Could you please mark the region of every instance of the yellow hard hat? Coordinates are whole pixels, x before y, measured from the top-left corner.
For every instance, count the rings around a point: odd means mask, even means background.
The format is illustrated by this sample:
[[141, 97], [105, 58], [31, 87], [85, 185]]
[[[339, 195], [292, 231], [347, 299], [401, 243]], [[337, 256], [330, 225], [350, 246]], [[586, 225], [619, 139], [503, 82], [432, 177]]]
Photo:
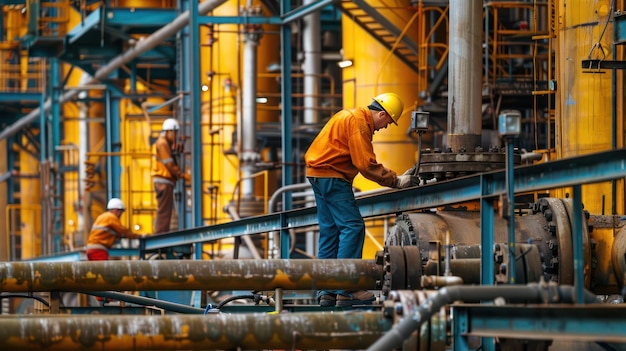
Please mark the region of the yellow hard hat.
[[393, 93], [384, 93], [375, 97], [374, 100], [389, 114], [393, 121], [396, 125], [402, 114], [403, 110], [403, 102], [397, 94]]

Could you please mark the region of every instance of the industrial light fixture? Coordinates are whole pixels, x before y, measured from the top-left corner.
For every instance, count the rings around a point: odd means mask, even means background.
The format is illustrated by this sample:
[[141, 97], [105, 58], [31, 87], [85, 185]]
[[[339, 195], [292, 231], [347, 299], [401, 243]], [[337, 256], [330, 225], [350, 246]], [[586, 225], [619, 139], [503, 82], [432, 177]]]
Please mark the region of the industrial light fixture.
[[264, 104], [268, 103], [268, 98], [266, 97], [257, 97], [256, 100], [256, 102], [260, 104]]
[[206, 85], [202, 85], [201, 89], [204, 93], [205, 92], [209, 90], [209, 87]]
[[351, 67], [353, 65], [353, 61], [350, 59], [345, 59], [341, 61], [340, 61], [337, 63], [339, 67], [343, 69], [344, 68]]
[[499, 132], [501, 136], [516, 136], [521, 134], [521, 114], [519, 111], [511, 110], [505, 110], [500, 113], [499, 118]]
[[429, 114], [431, 113], [424, 111], [412, 111], [411, 128], [415, 131], [420, 133], [424, 132], [428, 130], [429, 120]]

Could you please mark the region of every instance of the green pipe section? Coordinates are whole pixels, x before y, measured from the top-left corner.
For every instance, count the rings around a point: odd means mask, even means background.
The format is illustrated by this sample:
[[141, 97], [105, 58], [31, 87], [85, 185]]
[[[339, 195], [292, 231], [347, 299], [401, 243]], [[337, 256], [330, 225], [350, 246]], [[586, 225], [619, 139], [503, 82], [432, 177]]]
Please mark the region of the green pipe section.
[[377, 282], [382, 276], [382, 267], [371, 260], [348, 259], [337, 260], [286, 259], [288, 260], [222, 260], [202, 261], [180, 260], [126, 261], [36, 262], [0, 262], [0, 289], [4, 292], [35, 292], [58, 291], [70, 292], [115, 290], [122, 291], [166, 290], [272, 290], [278, 288], [294, 290], [341, 289], [378, 289]]

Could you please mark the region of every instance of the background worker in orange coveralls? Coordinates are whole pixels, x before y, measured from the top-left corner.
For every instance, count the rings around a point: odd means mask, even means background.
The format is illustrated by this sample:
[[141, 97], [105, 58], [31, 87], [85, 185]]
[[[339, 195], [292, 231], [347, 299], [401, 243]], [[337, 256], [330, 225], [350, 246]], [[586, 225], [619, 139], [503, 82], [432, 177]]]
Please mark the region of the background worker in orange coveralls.
[[116, 239], [122, 238], [137, 239], [142, 236], [134, 233], [129, 229], [120, 223], [120, 217], [126, 209], [124, 204], [119, 198], [111, 198], [107, 205], [107, 211], [98, 216], [93, 224], [87, 243], [87, 256], [88, 260], [99, 261], [108, 260], [109, 256], [108, 251], [112, 246]]
[[175, 183], [180, 179], [190, 180], [190, 175], [181, 171], [176, 159], [173, 155], [178, 149], [177, 143], [177, 135], [179, 128], [179, 122], [175, 119], [169, 118], [164, 121], [162, 127], [162, 131], [155, 143], [156, 154], [156, 158], [152, 172], [152, 176], [156, 195], [157, 205], [156, 220], [153, 232], [156, 234], [170, 231], [170, 226], [175, 203], [174, 192]]
[[[354, 196], [352, 185], [354, 178], [359, 172], [366, 178], [388, 187], [401, 188], [419, 185], [419, 178], [406, 173], [399, 176], [393, 171], [378, 163], [373, 150], [372, 139], [375, 132], [386, 127], [391, 123], [396, 124], [403, 112], [403, 103], [396, 93], [385, 93], [375, 97], [369, 106], [339, 111], [330, 119], [314, 140], [305, 155], [306, 175], [313, 188], [317, 207], [319, 228], [318, 259], [350, 259], [361, 258], [365, 235], [365, 225]], [[354, 291], [339, 290], [337, 291], [318, 291], [318, 299], [320, 306], [351, 306], [357, 304], [371, 304], [375, 298], [371, 292], [362, 290]]]

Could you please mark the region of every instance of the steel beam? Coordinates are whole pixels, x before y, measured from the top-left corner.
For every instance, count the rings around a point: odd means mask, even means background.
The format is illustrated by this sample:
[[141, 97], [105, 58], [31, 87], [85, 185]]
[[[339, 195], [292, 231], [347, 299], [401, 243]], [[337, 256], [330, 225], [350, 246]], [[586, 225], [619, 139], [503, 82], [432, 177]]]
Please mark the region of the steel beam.
[[179, 260], [131, 261], [36, 262], [0, 262], [0, 292], [33, 292], [56, 291], [70, 292], [115, 290], [120, 291], [179, 290], [272, 290], [278, 288], [294, 290], [341, 289], [377, 289], [376, 282], [382, 275], [382, 268], [373, 261], [355, 259], [331, 260], [290, 259], [292, 260], [219, 260], [201, 261]]
[[626, 309], [623, 305], [604, 304], [602, 305], [585, 305], [547, 306], [537, 305], [532, 307], [517, 305], [502, 306], [496, 307], [484, 305], [454, 305], [453, 309], [458, 323], [462, 324], [464, 329], [463, 336], [493, 337], [532, 340], [555, 340], [597, 342], [596, 341], [626, 343], [626, 320], [624, 316]]
[[[505, 171], [501, 170], [407, 189], [382, 191], [377, 194], [357, 198], [357, 204], [361, 213], [364, 218], [405, 212], [420, 209], [427, 209], [452, 204], [483, 199], [492, 199], [506, 192], [507, 187]], [[626, 149], [620, 149], [527, 166], [514, 168], [514, 193], [537, 191], [612, 180], [626, 177]], [[142, 240], [143, 249], [150, 250], [180, 245], [211, 241], [224, 238], [277, 231], [308, 226], [317, 225], [316, 207], [308, 207], [301, 209], [288, 211], [238, 220], [211, 226], [193, 228], [181, 231], [149, 236]]]
[[234, 314], [155, 316], [61, 316], [47, 317], [37, 316], [18, 318], [14, 316], [0, 318], [0, 344], [7, 350], [29, 350], [38, 349], [50, 351], [59, 350], [182, 350], [285, 349], [326, 349], [330, 346], [340, 349], [364, 349], [391, 328], [391, 320], [382, 317], [381, 312], [347, 313], [312, 313], [262, 314]]

